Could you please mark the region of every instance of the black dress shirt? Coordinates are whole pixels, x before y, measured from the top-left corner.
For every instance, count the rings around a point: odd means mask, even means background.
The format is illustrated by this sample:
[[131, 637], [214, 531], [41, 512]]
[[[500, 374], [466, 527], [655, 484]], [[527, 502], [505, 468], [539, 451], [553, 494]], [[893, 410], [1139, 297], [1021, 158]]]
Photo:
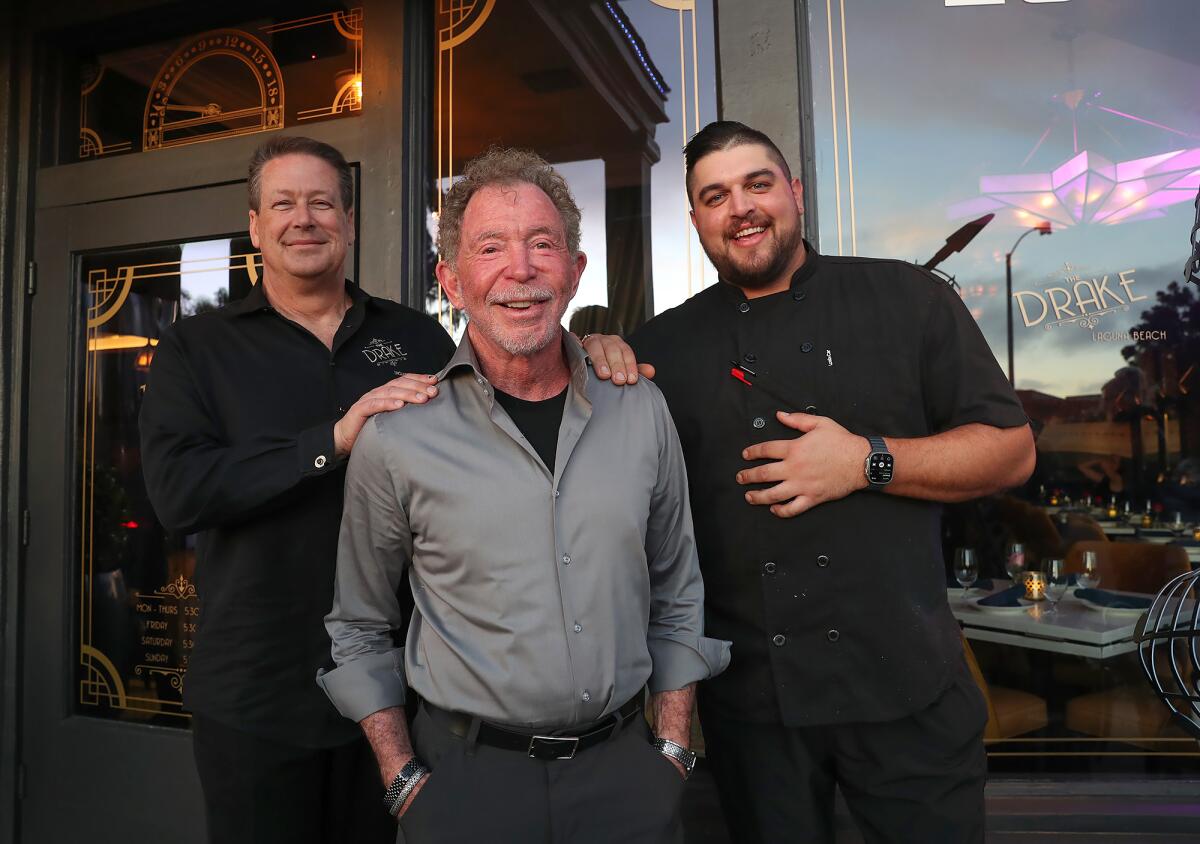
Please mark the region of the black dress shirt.
[[455, 346], [436, 321], [409, 308], [368, 295], [348, 284], [352, 302], [329, 350], [315, 336], [273, 310], [259, 284], [243, 300], [172, 325], [156, 349], [140, 416], [144, 474], [157, 517], [169, 531], [198, 534], [195, 578], [202, 609], [183, 694], [187, 708], [230, 726], [296, 746], [332, 746], [355, 738], [358, 727], [339, 716], [312, 678], [329, 661], [330, 644], [322, 620], [331, 607], [346, 461], [334, 456], [333, 425], [361, 395], [402, 373], [434, 373], [452, 356]]
[[[984, 338], [958, 296], [941, 280], [904, 262], [820, 256], [805, 244], [809, 255], [785, 292], [749, 300], [735, 286], [720, 282], [649, 322], [630, 340], [639, 359], [657, 366], [656, 382], [667, 398], [684, 449], [702, 573], [705, 579], [707, 635], [734, 642], [730, 669], [702, 686], [707, 705], [726, 717], [796, 726], [892, 720], [924, 708], [946, 687], [963, 655], [957, 626], [948, 607], [939, 533], [939, 504], [863, 490], [790, 519], [775, 518], [765, 506], [748, 504], [734, 475], [745, 466], [740, 451], [753, 443], [798, 436], [775, 418], [775, 410], [800, 411], [830, 417], [855, 434], [920, 438], [973, 422], [1012, 428], [1028, 421]], [[734, 364], [752, 371], [750, 387], [730, 375]]]

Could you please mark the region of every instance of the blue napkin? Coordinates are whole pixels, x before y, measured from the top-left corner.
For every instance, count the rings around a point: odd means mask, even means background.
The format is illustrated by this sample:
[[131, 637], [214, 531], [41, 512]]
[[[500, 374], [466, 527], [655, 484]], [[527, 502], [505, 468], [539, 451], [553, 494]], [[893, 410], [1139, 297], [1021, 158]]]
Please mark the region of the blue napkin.
[[[989, 578], [978, 578], [970, 588], [978, 589], [987, 591], [993, 589], [993, 581]], [[961, 589], [961, 586], [951, 573], [947, 577], [947, 588], [956, 588]]]
[[1153, 599], [1149, 597], [1122, 595], [1099, 589], [1081, 589], [1074, 592], [1076, 597], [1097, 605], [1118, 609], [1147, 609], [1151, 607]]
[[1022, 585], [1016, 585], [990, 596], [983, 598], [976, 602], [979, 605], [993, 607], [1016, 607], [1021, 606], [1019, 599], [1025, 594], [1025, 587]]

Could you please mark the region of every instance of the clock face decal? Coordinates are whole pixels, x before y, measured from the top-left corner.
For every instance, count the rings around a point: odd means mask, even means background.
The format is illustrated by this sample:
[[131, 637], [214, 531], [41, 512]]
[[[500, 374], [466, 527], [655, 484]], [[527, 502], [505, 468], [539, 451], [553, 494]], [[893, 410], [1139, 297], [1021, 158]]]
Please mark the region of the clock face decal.
[[[241, 30], [227, 29], [208, 32], [191, 38], [177, 49], [164, 63], [151, 86], [144, 113], [143, 132], [143, 150], [150, 150], [281, 128], [284, 121], [284, 90], [279, 66], [271, 51], [261, 40]], [[227, 102], [202, 101], [208, 98], [189, 90], [187, 77], [196, 66], [205, 62], [240, 65], [235, 77], [243, 77], [244, 84], [230, 87], [224, 96]]]

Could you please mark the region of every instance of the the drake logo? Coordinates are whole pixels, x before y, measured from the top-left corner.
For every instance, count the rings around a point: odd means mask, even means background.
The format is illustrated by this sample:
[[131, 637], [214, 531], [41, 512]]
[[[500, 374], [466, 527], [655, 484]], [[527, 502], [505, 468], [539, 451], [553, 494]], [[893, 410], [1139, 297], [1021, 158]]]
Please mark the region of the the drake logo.
[[389, 340], [373, 339], [361, 350], [368, 362], [378, 366], [389, 366], [407, 360], [408, 355], [406, 350], [401, 344]]
[[1088, 279], [1081, 277], [1070, 265], [1066, 265], [1062, 286], [1048, 286], [1039, 291], [1019, 291], [1014, 294], [1024, 325], [1029, 328], [1042, 324], [1046, 329], [1072, 323], [1089, 330], [1095, 328], [1104, 316], [1119, 311], [1129, 311], [1132, 304], [1150, 298], [1134, 292], [1136, 282], [1134, 269], [1119, 271], [1114, 279], [1110, 274]]

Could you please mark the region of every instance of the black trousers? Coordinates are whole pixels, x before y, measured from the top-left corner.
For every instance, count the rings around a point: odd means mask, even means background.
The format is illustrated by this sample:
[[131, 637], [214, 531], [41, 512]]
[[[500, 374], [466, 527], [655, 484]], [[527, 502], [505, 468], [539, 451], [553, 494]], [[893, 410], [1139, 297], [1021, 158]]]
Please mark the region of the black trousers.
[[383, 789], [374, 756], [365, 738], [328, 750], [288, 746], [234, 729], [201, 716], [193, 716], [193, 750], [203, 790], [209, 841], [213, 844], [377, 844], [393, 844], [397, 836], [396, 824], [382, 804]]
[[984, 787], [987, 766], [982, 737], [987, 718], [986, 704], [964, 665], [950, 687], [929, 707], [910, 716], [890, 722], [792, 728], [777, 724], [750, 723], [716, 717], [701, 701], [700, 714], [706, 745], [706, 756], [718, 788], [722, 810], [733, 841], [739, 844], [784, 844], [788, 842], [834, 842], [834, 786], [839, 786], [866, 842], [912, 842], [916, 844], [967, 844], [984, 841]]
[[650, 744], [651, 735], [643, 717], [635, 717], [608, 741], [579, 752], [573, 759], [548, 761], [529, 758], [525, 753], [471, 743], [440, 725], [423, 706], [411, 728], [417, 755], [432, 773], [399, 821], [406, 844], [457, 844], [471, 842], [510, 844], [681, 844], [683, 835], [679, 812], [684, 782], [676, 767]]

